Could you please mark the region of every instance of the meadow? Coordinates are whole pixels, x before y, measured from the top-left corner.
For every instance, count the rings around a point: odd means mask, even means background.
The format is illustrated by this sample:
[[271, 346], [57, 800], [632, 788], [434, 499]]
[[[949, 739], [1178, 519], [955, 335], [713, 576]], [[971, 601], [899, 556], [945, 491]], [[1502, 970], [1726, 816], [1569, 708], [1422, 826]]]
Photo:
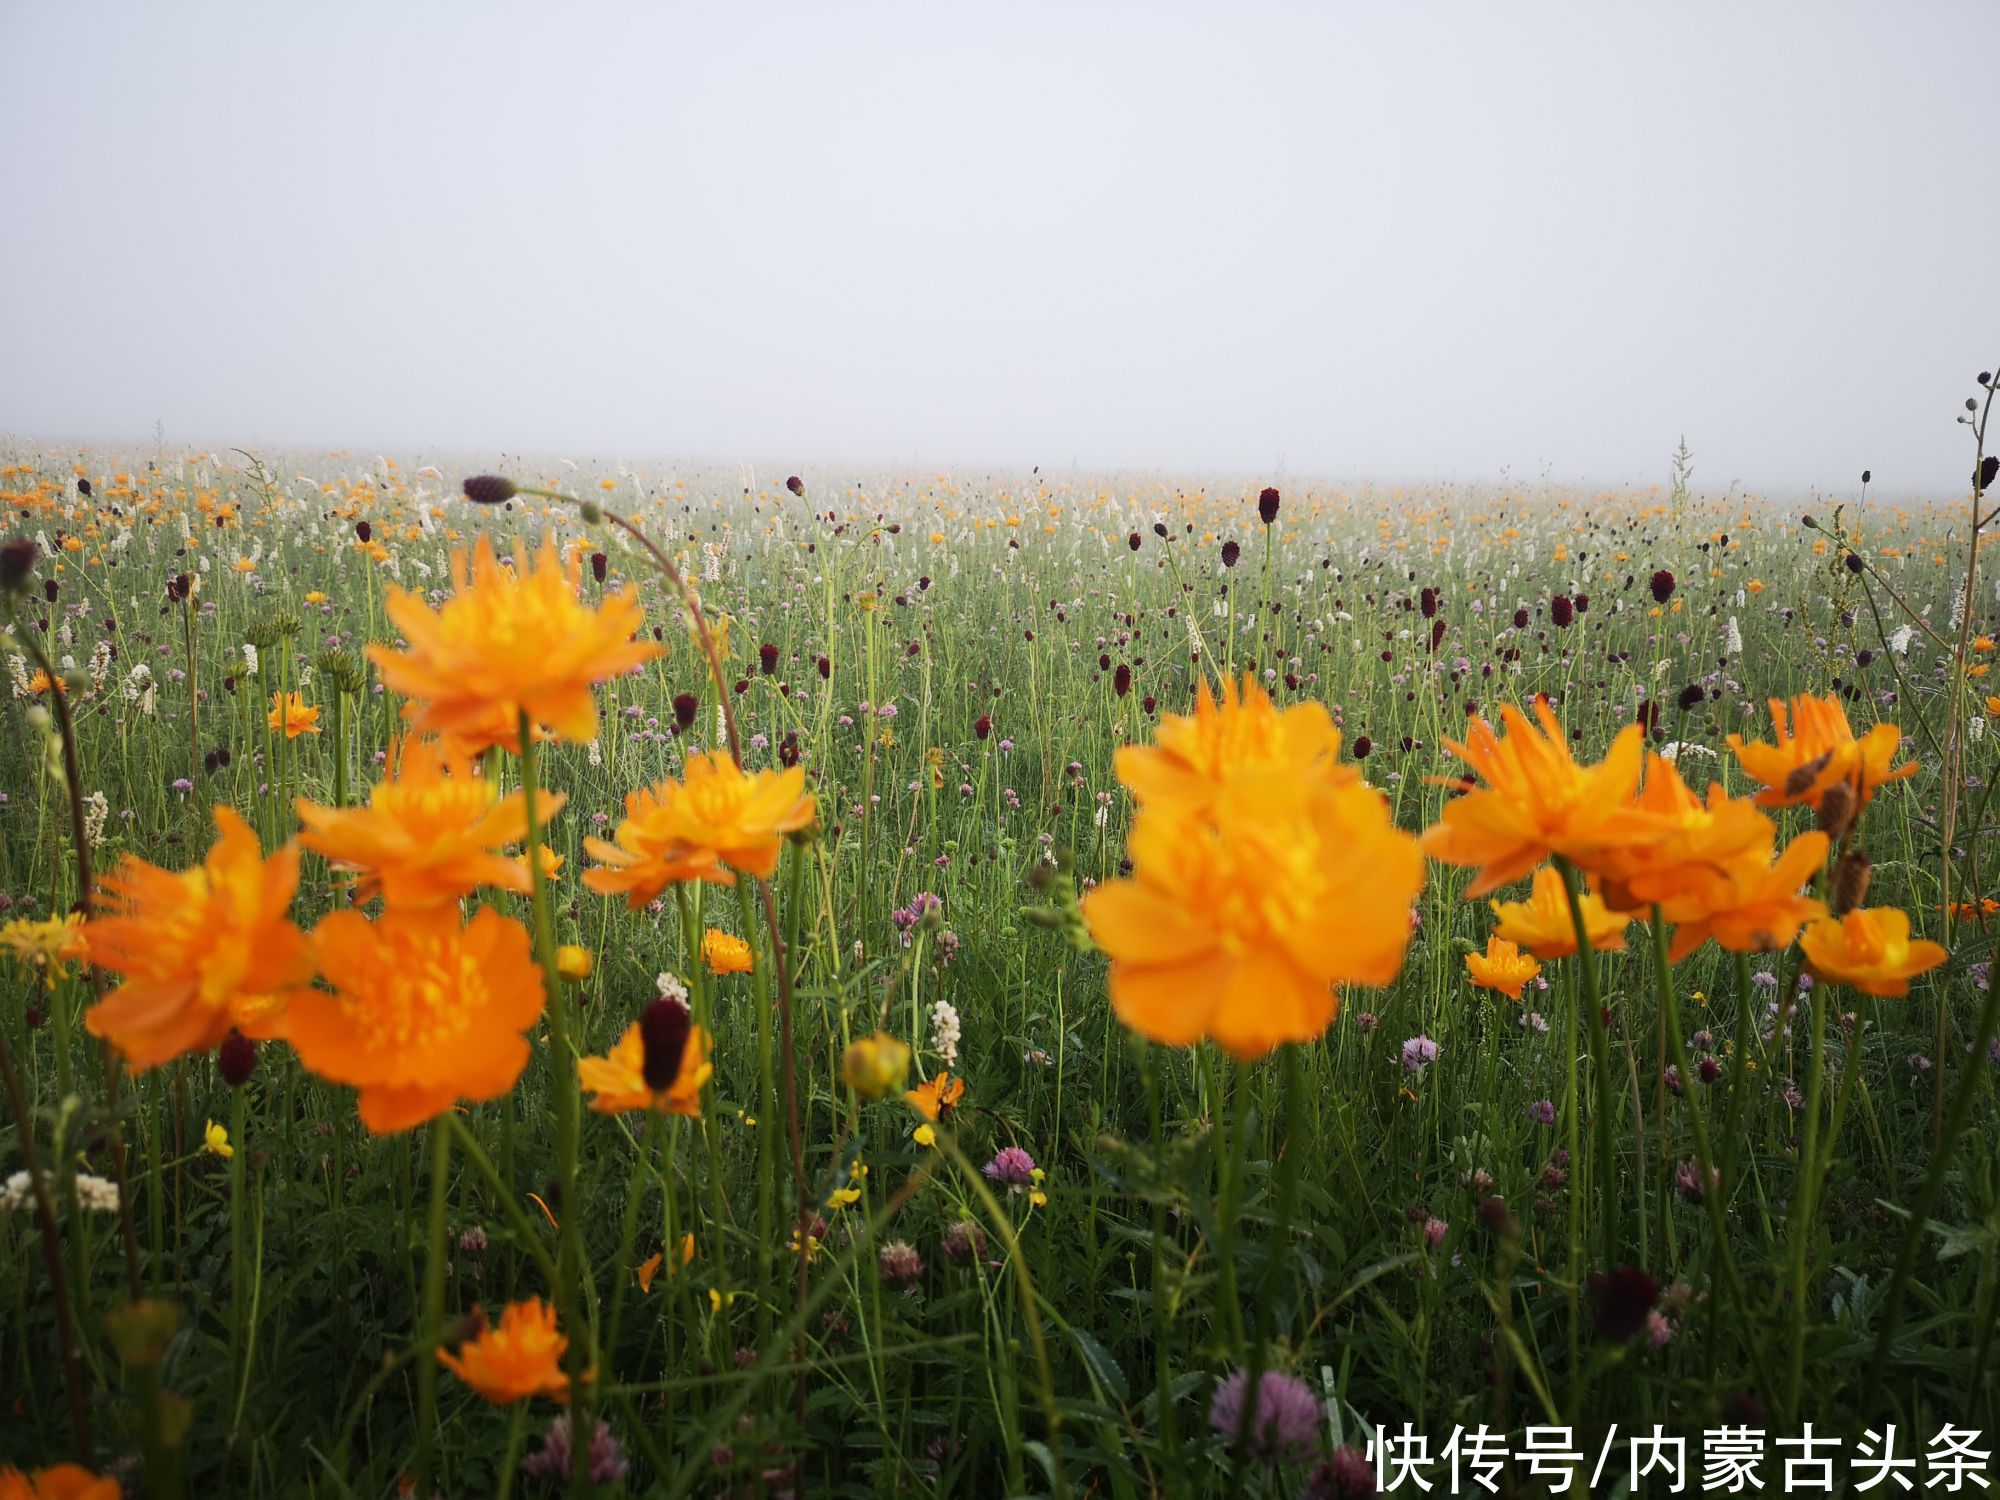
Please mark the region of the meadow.
[[[1657, 489], [1616, 492], [1002, 475], [513, 466], [497, 475], [367, 456], [15, 449], [4, 464], [9, 731], [0, 745], [1, 1453], [25, 1494], [1355, 1495], [1373, 1492], [1372, 1434], [1570, 1428], [1584, 1467], [1634, 1429], [1917, 1434], [1995, 1425], [2000, 1223], [1989, 848], [2000, 579], [1980, 572], [1978, 488], [1932, 501], [1704, 494], [1684, 451]], [[1493, 1471], [1519, 1493], [1553, 1486], [1555, 1467], [1512, 1457]]]

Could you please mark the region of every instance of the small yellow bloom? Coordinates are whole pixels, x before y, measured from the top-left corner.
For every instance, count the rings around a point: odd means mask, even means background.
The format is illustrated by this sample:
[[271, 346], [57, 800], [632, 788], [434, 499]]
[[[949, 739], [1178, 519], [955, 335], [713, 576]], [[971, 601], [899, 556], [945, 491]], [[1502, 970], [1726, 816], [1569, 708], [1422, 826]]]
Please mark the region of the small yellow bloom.
[[1485, 954], [1468, 954], [1465, 961], [1475, 987], [1493, 989], [1519, 1001], [1524, 985], [1539, 973], [1540, 965], [1533, 956], [1522, 952], [1516, 944], [1495, 934], [1490, 936]]
[[229, 1141], [227, 1129], [211, 1119], [206, 1121], [204, 1131], [205, 1150], [209, 1153], [225, 1159], [233, 1157], [235, 1148]]
[[905, 1043], [885, 1032], [877, 1031], [873, 1036], [857, 1040], [846, 1049], [842, 1066], [843, 1080], [857, 1093], [870, 1100], [879, 1100], [900, 1087], [907, 1073], [911, 1059], [910, 1049]]
[[315, 590], [307, 593], [304, 597], [305, 602], [312, 605], [317, 605], [325, 603], [328, 597], [324, 592]]
[[862, 613], [872, 613], [876, 608], [878, 601], [878, 596], [872, 592], [863, 592], [856, 596], [856, 604]]
[[752, 972], [753, 960], [750, 945], [742, 939], [716, 928], [710, 928], [705, 932], [701, 949], [701, 957], [713, 973], [720, 974]]
[[1745, 585], [1746, 591], [1753, 595], [1763, 592], [1767, 586], [1757, 579], [1752, 579]]
[[859, 1188], [850, 1186], [845, 1188], [837, 1189], [830, 1194], [826, 1204], [830, 1208], [841, 1208], [850, 1206], [859, 1201], [861, 1194]]
[[934, 1147], [936, 1140], [936, 1133], [934, 1127], [927, 1122], [918, 1126], [913, 1133], [913, 1140], [919, 1145], [926, 1148]]
[[576, 945], [563, 945], [558, 950], [556, 967], [562, 977], [573, 982], [581, 982], [589, 978], [593, 969], [593, 955], [589, 949]]

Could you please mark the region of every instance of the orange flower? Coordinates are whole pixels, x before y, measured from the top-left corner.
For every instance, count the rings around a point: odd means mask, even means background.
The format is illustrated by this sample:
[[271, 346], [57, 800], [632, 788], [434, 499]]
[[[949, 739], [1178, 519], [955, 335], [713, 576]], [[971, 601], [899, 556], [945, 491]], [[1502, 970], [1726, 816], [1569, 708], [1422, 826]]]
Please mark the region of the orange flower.
[[87, 925], [92, 962], [124, 976], [126, 982], [85, 1014], [89, 1032], [112, 1041], [135, 1070], [147, 1070], [189, 1052], [213, 1049], [234, 1027], [259, 1040], [282, 1035], [287, 999], [313, 975], [307, 938], [286, 916], [297, 885], [299, 853], [289, 843], [265, 861], [256, 835], [233, 809], [219, 805], [213, 812], [220, 835], [201, 866], [177, 875], [129, 855], [102, 883], [108, 912]]
[[1394, 827], [1382, 795], [1363, 783], [1300, 776], [1289, 766], [1266, 765], [1234, 772], [1197, 813], [1169, 801], [1140, 808], [1127, 844], [1136, 876], [1100, 884], [1085, 900], [1082, 912], [1094, 941], [1111, 956], [1110, 999], [1120, 1019], [1149, 1038], [1170, 1045], [1188, 1045], [1207, 1035], [1242, 1060], [1257, 1058], [1282, 1042], [1310, 1040], [1323, 1032], [1338, 1012], [1337, 983], [1387, 984], [1399, 972], [1410, 931], [1410, 908], [1423, 883], [1423, 863], [1414, 838]]
[[1676, 963], [1712, 935], [1723, 948], [1738, 952], [1775, 951], [1789, 946], [1805, 923], [1827, 915], [1823, 902], [1798, 894], [1825, 861], [1829, 845], [1828, 835], [1817, 830], [1800, 835], [1773, 864], [1766, 850], [1739, 856], [1707, 879], [1661, 902], [1663, 918], [1677, 924], [1669, 955]]
[[1619, 733], [1602, 764], [1582, 768], [1572, 758], [1564, 730], [1547, 700], [1538, 695], [1533, 704], [1540, 731], [1514, 705], [1503, 706], [1504, 740], [1479, 716], [1472, 717], [1466, 743], [1445, 741], [1487, 784], [1445, 804], [1440, 820], [1421, 835], [1422, 851], [1442, 863], [1480, 867], [1466, 897], [1481, 896], [1521, 878], [1553, 853], [1579, 858], [1650, 830], [1637, 828], [1625, 803], [1638, 784], [1643, 756], [1643, 730], [1635, 723]]
[[269, 729], [275, 732], [282, 731], [287, 739], [295, 739], [304, 733], [320, 733], [317, 723], [320, 707], [306, 705], [301, 694], [294, 692], [288, 697], [282, 692], [273, 692], [272, 707], [267, 720]]
[[[330, 809], [299, 798], [295, 808], [306, 828], [300, 844], [325, 856], [338, 868], [361, 874], [354, 893], [362, 901], [381, 894], [390, 906], [413, 908], [451, 906], [482, 884], [526, 894], [531, 886], [524, 862], [491, 851], [527, 835], [525, 795], [519, 790], [503, 795], [495, 781], [475, 774], [471, 763], [436, 742], [400, 739], [393, 754], [391, 777], [373, 788], [366, 808]], [[537, 815], [545, 822], [565, 805], [564, 793], [543, 791], [537, 795]]]
[[1205, 679], [1200, 684], [1194, 716], [1163, 715], [1152, 746], [1126, 746], [1115, 752], [1116, 775], [1141, 805], [1170, 805], [1185, 814], [1207, 809], [1233, 775], [1252, 768], [1280, 769], [1294, 776], [1345, 785], [1361, 781], [1359, 769], [1336, 760], [1342, 738], [1323, 702], [1309, 701], [1280, 712], [1250, 673], [1245, 674], [1240, 692], [1232, 681], [1224, 680], [1219, 703]]
[[670, 884], [697, 879], [734, 885], [736, 870], [766, 879], [775, 871], [785, 834], [809, 826], [817, 815], [816, 801], [805, 790], [804, 768], [746, 774], [723, 752], [709, 752], [689, 758], [684, 781], [669, 779], [626, 795], [626, 816], [616, 831], [616, 843], [587, 837], [585, 848], [602, 865], [583, 876], [585, 886], [602, 894], [625, 894], [633, 910], [646, 905]]
[[367, 650], [390, 690], [422, 702], [416, 727], [519, 749], [516, 722], [520, 713], [566, 740], [584, 743], [597, 737], [598, 715], [592, 684], [629, 671], [663, 653], [653, 641], [633, 639], [643, 625], [643, 611], [635, 588], [608, 595], [595, 610], [580, 602], [581, 558], [566, 566], [547, 538], [532, 566], [524, 543], [517, 543], [511, 570], [498, 565], [488, 538], [480, 538], [469, 565], [462, 549], [452, 555], [456, 593], [434, 612], [419, 594], [392, 587], [386, 602], [387, 613], [409, 644], [403, 653], [373, 644]]
[[1784, 702], [1769, 699], [1777, 743], [1745, 742], [1740, 735], [1731, 734], [1728, 741], [1744, 770], [1766, 788], [1754, 798], [1759, 806], [1778, 807], [1802, 803], [1817, 808], [1824, 790], [1840, 781], [1853, 782], [1864, 806], [1878, 786], [1916, 773], [1915, 761], [1893, 769], [1889, 767], [1900, 745], [1900, 729], [1892, 723], [1878, 723], [1857, 741], [1837, 698], [1802, 695], [1791, 700], [1789, 726]]
[[1801, 944], [1807, 964], [1818, 978], [1848, 985], [1867, 994], [1892, 997], [1908, 994], [1908, 980], [1945, 962], [1950, 955], [1940, 943], [1911, 939], [1908, 914], [1895, 907], [1851, 910], [1843, 918], [1818, 920], [1805, 929]]
[[713, 973], [720, 974], [752, 972], [754, 964], [752, 950], [745, 940], [716, 928], [709, 928], [705, 932], [701, 947], [701, 957]]
[[[538, 845], [538, 861], [544, 882], [552, 882], [558, 879], [562, 868], [566, 862], [565, 856], [557, 853], [546, 845]], [[521, 873], [523, 880], [530, 879], [530, 868], [526, 854], [513, 856], [513, 861]]]
[[360, 1118], [377, 1135], [402, 1130], [433, 1118], [459, 1099], [478, 1101], [499, 1097], [513, 1087], [531, 1054], [523, 1033], [541, 1013], [544, 997], [542, 972], [531, 958], [529, 936], [523, 924], [483, 906], [463, 929], [455, 911], [409, 912], [392, 909], [374, 924], [356, 910], [337, 911], [321, 921], [314, 933], [321, 972], [335, 992], [307, 991], [294, 999], [289, 1037], [306, 1067], [325, 1079], [360, 1087]]
[[[1489, 902], [1500, 924], [1494, 933], [1544, 961], [1568, 957], [1578, 952], [1575, 927], [1561, 873], [1549, 865], [1536, 870], [1527, 902]], [[1633, 918], [1630, 913], [1610, 911], [1601, 897], [1586, 890], [1579, 899], [1592, 952], [1621, 951], [1625, 948], [1624, 932]]]
[[1540, 972], [1540, 966], [1532, 956], [1524, 954], [1514, 943], [1496, 935], [1490, 936], [1485, 954], [1466, 954], [1466, 962], [1473, 984], [1477, 987], [1494, 989], [1516, 1000], [1520, 1000], [1523, 986]]
[[16, 1467], [0, 1468], [0, 1500], [119, 1500], [124, 1491], [116, 1478], [99, 1478], [80, 1465], [65, 1463], [35, 1471], [31, 1477]]
[[655, 1090], [645, 1081], [646, 1046], [640, 1022], [633, 1022], [605, 1056], [580, 1058], [577, 1064], [581, 1086], [595, 1094], [588, 1107], [605, 1115], [637, 1110], [647, 1110], [691, 1116], [700, 1115], [700, 1091], [712, 1076], [712, 1039], [700, 1026], [690, 1026], [684, 1034], [685, 1042], [671, 1084], [665, 1089]]
[[561, 1365], [569, 1340], [558, 1331], [556, 1310], [537, 1296], [505, 1306], [498, 1327], [487, 1326], [476, 1337], [462, 1342], [456, 1355], [439, 1348], [436, 1358], [490, 1403], [506, 1405], [537, 1395], [545, 1395], [566, 1401], [570, 1382]]
[[1712, 783], [1705, 803], [1684, 784], [1676, 763], [1649, 754], [1645, 785], [1629, 804], [1636, 837], [1623, 844], [1591, 852], [1588, 863], [1602, 877], [1606, 899], [1622, 910], [1640, 914], [1653, 904], [1727, 882], [1722, 872], [1735, 861], [1755, 855], [1768, 862], [1777, 837], [1774, 823], [1747, 801], [1728, 797], [1720, 785]]
[[957, 1108], [965, 1093], [965, 1082], [941, 1071], [915, 1089], [904, 1093], [904, 1100], [928, 1122], [935, 1123], [947, 1118]]

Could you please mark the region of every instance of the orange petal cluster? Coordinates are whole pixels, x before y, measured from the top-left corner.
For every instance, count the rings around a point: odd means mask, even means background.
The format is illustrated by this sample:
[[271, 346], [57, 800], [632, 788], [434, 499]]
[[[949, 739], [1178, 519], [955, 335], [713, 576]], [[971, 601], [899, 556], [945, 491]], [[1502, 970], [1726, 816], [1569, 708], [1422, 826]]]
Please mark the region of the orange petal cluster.
[[1475, 987], [1493, 989], [1515, 1000], [1520, 1000], [1524, 986], [1540, 972], [1540, 965], [1533, 956], [1523, 953], [1516, 944], [1496, 934], [1490, 937], [1484, 954], [1474, 953], [1466, 955], [1467, 968]]
[[385, 610], [408, 644], [402, 652], [374, 644], [367, 650], [389, 689], [423, 704], [413, 722], [417, 730], [452, 736], [468, 751], [499, 745], [517, 752], [519, 715], [567, 740], [583, 743], [596, 738], [599, 719], [592, 686], [662, 655], [662, 647], [639, 636], [644, 614], [635, 588], [623, 589], [592, 609], [581, 602], [581, 557], [566, 564], [548, 538], [531, 562], [525, 543], [517, 543], [511, 569], [499, 565], [488, 539], [481, 537], [468, 563], [463, 549], [453, 553], [455, 593], [435, 610], [417, 593], [391, 588]]
[[578, 1059], [580, 1086], [594, 1094], [588, 1106], [597, 1113], [614, 1114], [642, 1110], [693, 1116], [700, 1114], [700, 1091], [713, 1074], [711, 1037], [699, 1026], [690, 1027], [677, 1075], [669, 1088], [656, 1092], [647, 1085], [644, 1075], [645, 1047], [640, 1023], [633, 1022], [604, 1057], [591, 1056]]
[[317, 706], [308, 706], [299, 692], [293, 692], [288, 696], [281, 691], [272, 694], [272, 707], [267, 718], [268, 728], [275, 733], [281, 732], [288, 741], [306, 733], [319, 734], [318, 719], [321, 709]]
[[111, 1040], [135, 1070], [148, 1070], [191, 1051], [213, 1049], [233, 1028], [260, 1040], [282, 1035], [288, 999], [312, 977], [312, 961], [306, 937], [286, 916], [298, 882], [299, 852], [289, 843], [266, 861], [257, 836], [234, 809], [217, 805], [213, 814], [220, 835], [201, 865], [177, 875], [129, 855], [101, 883], [107, 910], [85, 929], [93, 962], [124, 977], [124, 983], [85, 1013], [90, 1034]]
[[1785, 702], [1769, 699], [1776, 743], [1745, 742], [1740, 735], [1731, 734], [1728, 741], [1744, 770], [1765, 788], [1754, 797], [1759, 806], [1778, 807], [1802, 804], [1817, 808], [1826, 789], [1839, 782], [1853, 784], [1863, 806], [1880, 785], [1915, 774], [1916, 762], [1890, 767], [1900, 745], [1901, 731], [1894, 723], [1879, 723], [1857, 740], [1838, 698], [1803, 695], [1791, 699], [1789, 719]]
[[436, 1358], [487, 1401], [505, 1406], [539, 1394], [566, 1401], [570, 1382], [561, 1365], [569, 1340], [558, 1331], [556, 1309], [536, 1296], [506, 1305], [497, 1326], [489, 1325], [477, 1337], [463, 1342], [456, 1354], [439, 1348]]
[[[1578, 947], [1575, 925], [1562, 877], [1553, 866], [1543, 866], [1535, 872], [1527, 902], [1488, 902], [1499, 923], [1494, 933], [1543, 961], [1574, 956]], [[1633, 918], [1633, 913], [1609, 910], [1602, 896], [1586, 891], [1578, 898], [1592, 952], [1621, 951], [1626, 947], [1624, 933]]]
[[360, 1088], [360, 1118], [374, 1134], [400, 1131], [435, 1117], [460, 1099], [479, 1101], [499, 1097], [513, 1087], [530, 1056], [524, 1033], [542, 1012], [543, 974], [532, 958], [526, 928], [486, 907], [461, 928], [455, 911], [432, 913], [390, 909], [375, 923], [352, 909], [329, 914], [315, 930], [320, 972], [334, 989], [303, 992], [293, 1000], [288, 1035], [305, 1066], [323, 1078]]
[[587, 887], [602, 894], [625, 894], [632, 909], [644, 906], [671, 884], [699, 880], [733, 885], [739, 872], [766, 879], [775, 871], [785, 834], [810, 826], [816, 816], [816, 800], [806, 792], [803, 767], [745, 773], [725, 752], [710, 752], [690, 757], [682, 781], [669, 778], [626, 795], [626, 813], [611, 842], [586, 838], [586, 849], [600, 864], [583, 877]]
[[1111, 957], [1110, 998], [1121, 1021], [1157, 1042], [1186, 1046], [1206, 1036], [1245, 1060], [1285, 1042], [1315, 1039], [1338, 1013], [1338, 983], [1387, 984], [1400, 970], [1424, 867], [1414, 839], [1394, 826], [1383, 797], [1333, 758], [1339, 744], [1321, 710], [1279, 714], [1252, 677], [1217, 699], [1203, 688], [1193, 717], [1167, 715], [1153, 749], [1120, 751], [1117, 772], [1141, 803], [1127, 846], [1135, 875], [1101, 884], [1084, 899], [1083, 914], [1093, 940]]
[[[484, 884], [525, 894], [531, 887], [524, 861], [493, 852], [527, 835], [526, 795], [518, 790], [504, 795], [463, 756], [436, 742], [405, 739], [399, 742], [392, 756], [389, 778], [372, 788], [366, 808], [332, 809], [299, 798], [295, 808], [305, 827], [299, 843], [325, 856], [337, 868], [358, 873], [355, 897], [364, 901], [380, 894], [390, 906], [418, 909], [452, 905]], [[542, 791], [537, 794], [537, 816], [545, 823], [565, 804], [565, 794]]]
[[1867, 994], [1890, 997], [1907, 995], [1910, 979], [1944, 963], [1950, 955], [1938, 942], [1911, 939], [1909, 916], [1895, 907], [1850, 910], [1843, 918], [1816, 921], [1806, 928], [1801, 944], [1807, 964], [1818, 978], [1848, 985]]

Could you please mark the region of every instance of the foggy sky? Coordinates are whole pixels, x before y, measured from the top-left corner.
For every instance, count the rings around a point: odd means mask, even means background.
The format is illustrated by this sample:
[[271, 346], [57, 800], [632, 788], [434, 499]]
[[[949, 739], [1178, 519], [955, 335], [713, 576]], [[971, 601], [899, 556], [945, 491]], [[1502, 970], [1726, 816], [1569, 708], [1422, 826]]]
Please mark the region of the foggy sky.
[[1685, 432], [1700, 488], [1851, 489], [1864, 466], [1891, 492], [1960, 492], [1972, 457], [1956, 416], [1977, 372], [2000, 364], [1992, 114], [2000, 5], [1064, 5], [385, 6], [10, 4], [0, 7], [0, 330], [0, 430], [25, 439], [150, 439], [157, 421], [172, 442], [556, 452], [579, 457], [1124, 467], [1385, 478], [1659, 481]]

